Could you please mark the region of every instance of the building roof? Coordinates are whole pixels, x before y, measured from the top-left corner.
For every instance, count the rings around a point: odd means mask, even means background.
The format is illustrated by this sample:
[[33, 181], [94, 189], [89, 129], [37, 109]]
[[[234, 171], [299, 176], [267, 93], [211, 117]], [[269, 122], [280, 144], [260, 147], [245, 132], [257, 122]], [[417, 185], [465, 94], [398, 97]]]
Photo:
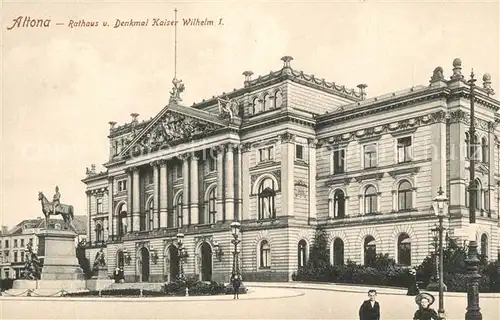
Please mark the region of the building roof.
[[[21, 235], [24, 229], [29, 228], [37, 229], [38, 228], [45, 228], [45, 218], [39, 217], [35, 219], [29, 219], [23, 220], [10, 230], [3, 235]], [[86, 234], [87, 228], [87, 222], [86, 224], [87, 219], [85, 215], [75, 215], [74, 218], [73, 223], [76, 229], [78, 234]], [[53, 225], [58, 224], [64, 225], [64, 219], [49, 219], [49, 225]]]

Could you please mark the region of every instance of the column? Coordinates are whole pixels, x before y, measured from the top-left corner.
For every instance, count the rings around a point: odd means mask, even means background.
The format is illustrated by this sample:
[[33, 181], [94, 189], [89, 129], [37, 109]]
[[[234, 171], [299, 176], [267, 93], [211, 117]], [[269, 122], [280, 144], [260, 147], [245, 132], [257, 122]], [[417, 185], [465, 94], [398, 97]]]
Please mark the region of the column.
[[317, 139], [308, 139], [308, 151], [309, 155], [308, 159], [309, 165], [309, 180], [308, 185], [309, 199], [309, 220], [316, 220], [316, 153]]
[[136, 166], [133, 171], [132, 186], [133, 192], [132, 190], [133, 198], [133, 211], [132, 209], [133, 217], [133, 231], [139, 231], [140, 229], [140, 179], [139, 170]]
[[215, 222], [219, 221], [223, 221], [225, 216], [224, 213], [224, 193], [223, 189], [224, 183], [224, 149], [222, 146], [216, 147], [217, 157], [216, 163], [217, 167], [217, 193], [216, 208], [217, 212]]
[[154, 229], [159, 229], [160, 225], [159, 206], [160, 199], [159, 186], [159, 164], [156, 160], [150, 164], [153, 168], [153, 207], [154, 205], [153, 214], [153, 225]]
[[494, 132], [495, 128], [494, 123], [490, 122], [489, 124], [488, 143], [487, 150], [488, 148], [488, 155], [487, 157], [489, 165], [489, 180], [488, 193], [489, 211], [492, 217], [497, 217], [498, 212], [495, 213], [496, 203], [495, 198], [496, 191], [495, 190], [495, 173], [496, 169], [495, 154], [495, 137]]
[[114, 178], [109, 176], [108, 181], [108, 239], [112, 240], [112, 238], [116, 233], [115, 234], [114, 213], [114, 207], [113, 203], [114, 201], [113, 197], [114, 195]]
[[281, 180], [282, 198], [281, 202], [282, 206], [282, 216], [293, 216], [294, 212], [294, 144], [295, 136], [290, 133], [286, 132], [280, 136], [281, 140]]
[[228, 143], [226, 147], [225, 162], [225, 217], [226, 221], [234, 221], [234, 155], [233, 151], [234, 145]]
[[183, 225], [187, 226], [189, 223], [189, 188], [189, 154], [184, 154], [181, 156], [182, 162], [183, 185], [183, 202], [182, 200], [183, 206]]
[[249, 171], [250, 165], [250, 157], [251, 143], [246, 143], [242, 145], [241, 164], [241, 173], [242, 171], [241, 179], [241, 190], [242, 190], [241, 194], [242, 208], [239, 218], [240, 220], [253, 218], [249, 215], [250, 202], [250, 192], [251, 194], [250, 185], [250, 175]]
[[132, 189], [133, 185], [132, 180], [133, 182], [132, 176], [133, 168], [129, 168], [128, 170], [127, 168], [127, 220], [127, 225], [126, 229], [128, 233], [132, 232], [132, 228], [133, 222], [132, 215], [133, 209], [132, 211], [133, 200], [133, 196]]
[[199, 190], [199, 180], [198, 165], [199, 157], [194, 154], [190, 158], [190, 188], [191, 192], [190, 197], [190, 224], [199, 224], [199, 198], [198, 194]]
[[167, 195], [167, 161], [163, 159], [160, 163], [160, 170], [159, 175], [160, 183], [159, 192], [159, 200], [160, 198], [159, 204], [160, 224], [160, 228], [167, 228]]
[[235, 167], [237, 171], [236, 170], [235, 189], [235, 198], [236, 206], [237, 210], [235, 214], [235, 220], [241, 220], [242, 212], [242, 149], [237, 147], [236, 152], [236, 158], [235, 162], [236, 166]]
[[[432, 175], [431, 182], [431, 196], [432, 198], [436, 197], [440, 186], [446, 195], [446, 129], [445, 116], [441, 117], [437, 117], [438, 121], [431, 125], [431, 134], [434, 140], [435, 145], [431, 145], [431, 162], [431, 171]], [[461, 140], [458, 140], [459, 146], [463, 146], [465, 142], [465, 135], [460, 135]], [[413, 148], [415, 148], [415, 141], [412, 141]], [[454, 205], [459, 204], [455, 202]]]
[[88, 219], [87, 223], [88, 225], [86, 233], [87, 239], [87, 243], [91, 243], [91, 238], [92, 240], [91, 234], [92, 236], [91, 221], [91, 193], [90, 191], [86, 191], [87, 198], [86, 205], [86, 210]]
[[[450, 175], [449, 179], [450, 189], [450, 206], [465, 206], [466, 201], [465, 198], [466, 189], [468, 186], [465, 181], [468, 180], [468, 171], [465, 170], [466, 164], [466, 149], [465, 134], [468, 130], [466, 125], [452, 118], [449, 126], [450, 136]], [[436, 147], [432, 147], [431, 152], [436, 152]], [[432, 190], [432, 197], [434, 197], [436, 190]]]

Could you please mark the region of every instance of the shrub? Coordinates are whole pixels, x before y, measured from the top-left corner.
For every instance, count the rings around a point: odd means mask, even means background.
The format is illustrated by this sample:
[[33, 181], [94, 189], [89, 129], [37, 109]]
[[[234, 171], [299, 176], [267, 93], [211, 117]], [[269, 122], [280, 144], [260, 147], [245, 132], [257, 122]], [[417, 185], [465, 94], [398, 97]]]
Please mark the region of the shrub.
[[224, 284], [220, 284], [214, 281], [209, 282], [211, 283], [202, 282], [196, 279], [197, 278], [193, 278], [185, 281], [181, 281], [177, 280], [164, 285], [163, 290], [164, 294], [169, 295], [177, 295], [181, 296], [185, 295], [186, 288], [188, 288], [190, 296], [207, 295], [216, 295], [225, 293], [225, 288]]

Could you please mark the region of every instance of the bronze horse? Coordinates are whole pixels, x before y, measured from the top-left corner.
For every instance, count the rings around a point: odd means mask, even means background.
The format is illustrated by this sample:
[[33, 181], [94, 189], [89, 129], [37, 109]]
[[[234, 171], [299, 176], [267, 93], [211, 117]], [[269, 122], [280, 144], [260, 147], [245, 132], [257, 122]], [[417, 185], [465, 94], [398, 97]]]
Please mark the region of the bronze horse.
[[53, 207], [52, 202], [49, 201], [42, 192], [38, 192], [38, 200], [41, 201], [42, 207], [42, 211], [45, 217], [47, 229], [49, 224], [49, 219], [51, 215], [61, 215], [66, 225], [66, 228], [70, 228], [72, 230], [76, 233], [78, 233], [73, 223], [74, 215], [73, 205], [58, 204], [55, 214], [53, 211]]

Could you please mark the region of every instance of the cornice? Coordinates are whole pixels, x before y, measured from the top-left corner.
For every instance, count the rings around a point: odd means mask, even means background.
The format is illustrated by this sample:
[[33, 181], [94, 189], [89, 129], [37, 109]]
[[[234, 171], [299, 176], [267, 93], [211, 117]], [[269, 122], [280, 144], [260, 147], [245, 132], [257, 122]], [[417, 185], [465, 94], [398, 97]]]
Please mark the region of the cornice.
[[435, 123], [446, 123], [446, 113], [443, 111], [438, 111], [429, 114], [409, 119], [407, 119], [386, 124], [374, 126], [336, 135], [330, 137], [319, 139], [319, 141], [322, 145], [327, 144], [337, 145], [338, 144], [345, 144], [354, 140], [366, 140], [372, 138], [374, 139], [386, 133], [394, 134], [411, 132], [418, 127], [422, 125], [427, 125]]
[[359, 102], [356, 104], [352, 104], [341, 107], [338, 111], [334, 113], [324, 114], [317, 117], [317, 128], [330, 125], [334, 122], [337, 123], [367, 116], [373, 114], [384, 112], [426, 101], [447, 97], [449, 90], [446, 88], [427, 88], [424, 90], [410, 91], [410, 94], [406, 94], [399, 96], [394, 96], [389, 99], [382, 97], [380, 99], [377, 97], [368, 102]]
[[[484, 93], [480, 88], [476, 87], [474, 91], [474, 102], [479, 103], [488, 108], [496, 112], [498, 112], [500, 108], [500, 101], [496, 100], [489, 96]], [[453, 100], [459, 98], [470, 99], [470, 87], [460, 87], [456, 88], [450, 90], [449, 100]]]
[[276, 114], [273, 114], [268, 117], [260, 118], [252, 118], [244, 122], [240, 129], [241, 134], [264, 127], [269, 127], [270, 125], [274, 125], [289, 122], [295, 123], [313, 128], [315, 127], [316, 121], [312, 118], [308, 118], [295, 114], [291, 111], [287, 111]]

